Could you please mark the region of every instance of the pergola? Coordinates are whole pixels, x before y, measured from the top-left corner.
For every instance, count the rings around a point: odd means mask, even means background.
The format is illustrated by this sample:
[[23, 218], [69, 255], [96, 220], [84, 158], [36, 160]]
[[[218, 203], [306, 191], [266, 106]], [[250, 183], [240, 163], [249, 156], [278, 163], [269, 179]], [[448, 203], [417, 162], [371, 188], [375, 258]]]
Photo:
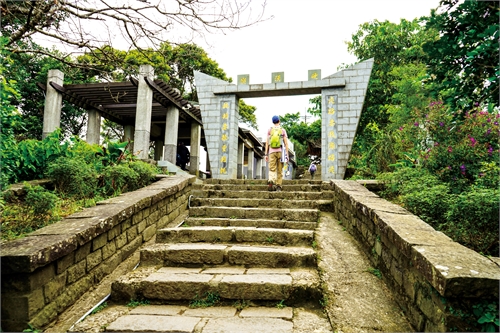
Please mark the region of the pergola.
[[[200, 147], [204, 147], [208, 153], [200, 107], [182, 98], [178, 90], [170, 86], [164, 81], [153, 78], [153, 68], [148, 65], [142, 65], [138, 79], [131, 77], [128, 81], [120, 82], [92, 83], [84, 84], [63, 84], [64, 74], [58, 70], [51, 70], [46, 84], [38, 83], [39, 88], [46, 92], [43, 137], [60, 126], [60, 116], [63, 100], [88, 111], [88, 121], [86, 141], [90, 143], [100, 143], [100, 132], [101, 118], [107, 119], [124, 127], [124, 141], [129, 140], [133, 142], [132, 150], [139, 153], [138, 157], [144, 159], [148, 157], [150, 143], [154, 142], [155, 160], [162, 161], [164, 165], [170, 163], [175, 166], [177, 145], [181, 141], [187, 146], [191, 146], [191, 155], [190, 172], [199, 175]], [[243, 164], [253, 165], [249, 169], [253, 172], [255, 164], [262, 164], [263, 154], [263, 143], [249, 130], [241, 129], [239, 141], [243, 148], [242, 153], [244, 158], [238, 168], [243, 170]], [[260, 170], [250, 176], [260, 178], [262, 174]], [[250, 156], [256, 159], [255, 163], [248, 163]], [[207, 170], [211, 169], [207, 158]]]
[[[53, 81], [49, 82], [50, 86], [62, 95], [63, 100], [84, 109], [97, 111], [102, 117], [125, 127], [126, 126], [135, 126], [139, 80], [131, 77], [129, 81], [115, 82], [61, 85]], [[179, 111], [179, 139], [190, 145], [190, 123], [195, 122], [202, 125], [201, 114], [199, 108], [183, 98], [177, 91], [162, 80], [153, 80], [146, 77], [145, 81], [153, 91], [153, 97], [151, 117], [152, 128], [151, 133], [151, 141], [163, 140], [166, 127], [166, 120], [167, 110], [172, 107], [176, 107]], [[47, 92], [47, 85], [38, 82], [39, 89]], [[204, 134], [202, 134], [202, 146], [204, 146]]]

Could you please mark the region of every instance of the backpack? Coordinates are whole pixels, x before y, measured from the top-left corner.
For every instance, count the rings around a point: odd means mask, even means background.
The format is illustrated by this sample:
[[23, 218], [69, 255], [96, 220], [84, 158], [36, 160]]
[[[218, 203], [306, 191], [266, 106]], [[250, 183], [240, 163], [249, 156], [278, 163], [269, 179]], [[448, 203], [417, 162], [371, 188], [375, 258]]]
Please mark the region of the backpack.
[[282, 129], [280, 126], [275, 126], [271, 128], [270, 133], [269, 143], [271, 148], [280, 148], [282, 144], [281, 145]]
[[313, 163], [310, 167], [310, 172], [316, 172], [317, 168], [316, 170], [316, 165], [314, 164]]

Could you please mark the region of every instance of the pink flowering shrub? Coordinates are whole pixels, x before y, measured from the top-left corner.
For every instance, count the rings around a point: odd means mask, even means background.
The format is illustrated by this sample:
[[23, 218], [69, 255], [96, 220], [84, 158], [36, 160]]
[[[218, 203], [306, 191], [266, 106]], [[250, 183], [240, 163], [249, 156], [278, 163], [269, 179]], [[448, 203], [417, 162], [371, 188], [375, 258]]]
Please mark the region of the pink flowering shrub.
[[499, 256], [498, 226], [499, 206], [498, 200], [500, 192], [498, 187], [500, 170], [499, 139], [499, 113], [478, 108], [465, 112], [450, 113], [447, 107], [440, 102], [433, 102], [424, 110], [414, 110], [412, 119], [395, 131], [395, 136], [399, 138], [398, 149], [406, 157], [405, 163], [397, 162], [395, 172], [380, 175], [376, 178], [386, 181], [386, 189], [381, 195], [400, 204], [411, 212], [417, 215], [436, 229], [442, 231], [456, 241], [478, 252], [495, 256]]
[[450, 113], [447, 107], [440, 102], [432, 102], [425, 112], [417, 112], [414, 120], [402, 129], [402, 136], [407, 143], [405, 148], [413, 152], [419, 156], [419, 162], [432, 173], [437, 175], [441, 180], [449, 183], [454, 192], [459, 193], [466, 189], [471, 185], [489, 188], [496, 188], [499, 180], [499, 129], [500, 114], [483, 110], [478, 107], [464, 113]]

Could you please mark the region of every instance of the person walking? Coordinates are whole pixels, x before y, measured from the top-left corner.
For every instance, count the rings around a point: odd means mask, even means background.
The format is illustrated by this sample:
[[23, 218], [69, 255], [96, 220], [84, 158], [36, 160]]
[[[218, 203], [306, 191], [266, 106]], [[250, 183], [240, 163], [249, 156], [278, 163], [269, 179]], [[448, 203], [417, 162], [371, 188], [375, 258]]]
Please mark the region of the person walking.
[[188, 149], [185, 145], [183, 141], [178, 143], [177, 154], [177, 161], [176, 165], [179, 166], [182, 170], [187, 171], [186, 166], [187, 162], [188, 164], [190, 160], [190, 153]]
[[308, 170], [309, 170], [311, 176], [311, 180], [314, 179], [314, 175], [317, 169], [316, 165], [313, 163], [311, 163], [311, 164]]
[[[282, 191], [282, 180], [283, 176], [282, 172], [283, 168], [283, 162], [288, 162], [288, 143], [286, 130], [280, 126], [280, 117], [276, 115], [272, 117], [273, 126], [268, 130], [265, 148], [265, 159], [269, 166], [269, 170], [268, 191]], [[285, 150], [283, 152], [285, 156], [282, 158], [282, 151], [284, 146]]]

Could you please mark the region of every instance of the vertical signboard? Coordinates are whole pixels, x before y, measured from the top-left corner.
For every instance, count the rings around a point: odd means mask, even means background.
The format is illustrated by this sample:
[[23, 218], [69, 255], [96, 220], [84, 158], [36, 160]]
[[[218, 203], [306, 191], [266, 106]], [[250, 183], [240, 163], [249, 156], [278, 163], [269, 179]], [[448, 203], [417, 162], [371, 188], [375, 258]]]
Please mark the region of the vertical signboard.
[[219, 155], [220, 160], [219, 161], [219, 175], [228, 175], [229, 151], [229, 133], [230, 115], [229, 110], [230, 112], [231, 102], [229, 101], [221, 101], [220, 108], [221, 115], [220, 120], [221, 118], [220, 129], [220, 139], [221, 141]]
[[338, 142], [337, 119], [337, 107], [338, 95], [326, 95], [326, 130], [327, 136], [326, 159], [326, 170], [329, 178], [336, 178], [335, 175], [338, 170], [338, 157], [337, 152]]

